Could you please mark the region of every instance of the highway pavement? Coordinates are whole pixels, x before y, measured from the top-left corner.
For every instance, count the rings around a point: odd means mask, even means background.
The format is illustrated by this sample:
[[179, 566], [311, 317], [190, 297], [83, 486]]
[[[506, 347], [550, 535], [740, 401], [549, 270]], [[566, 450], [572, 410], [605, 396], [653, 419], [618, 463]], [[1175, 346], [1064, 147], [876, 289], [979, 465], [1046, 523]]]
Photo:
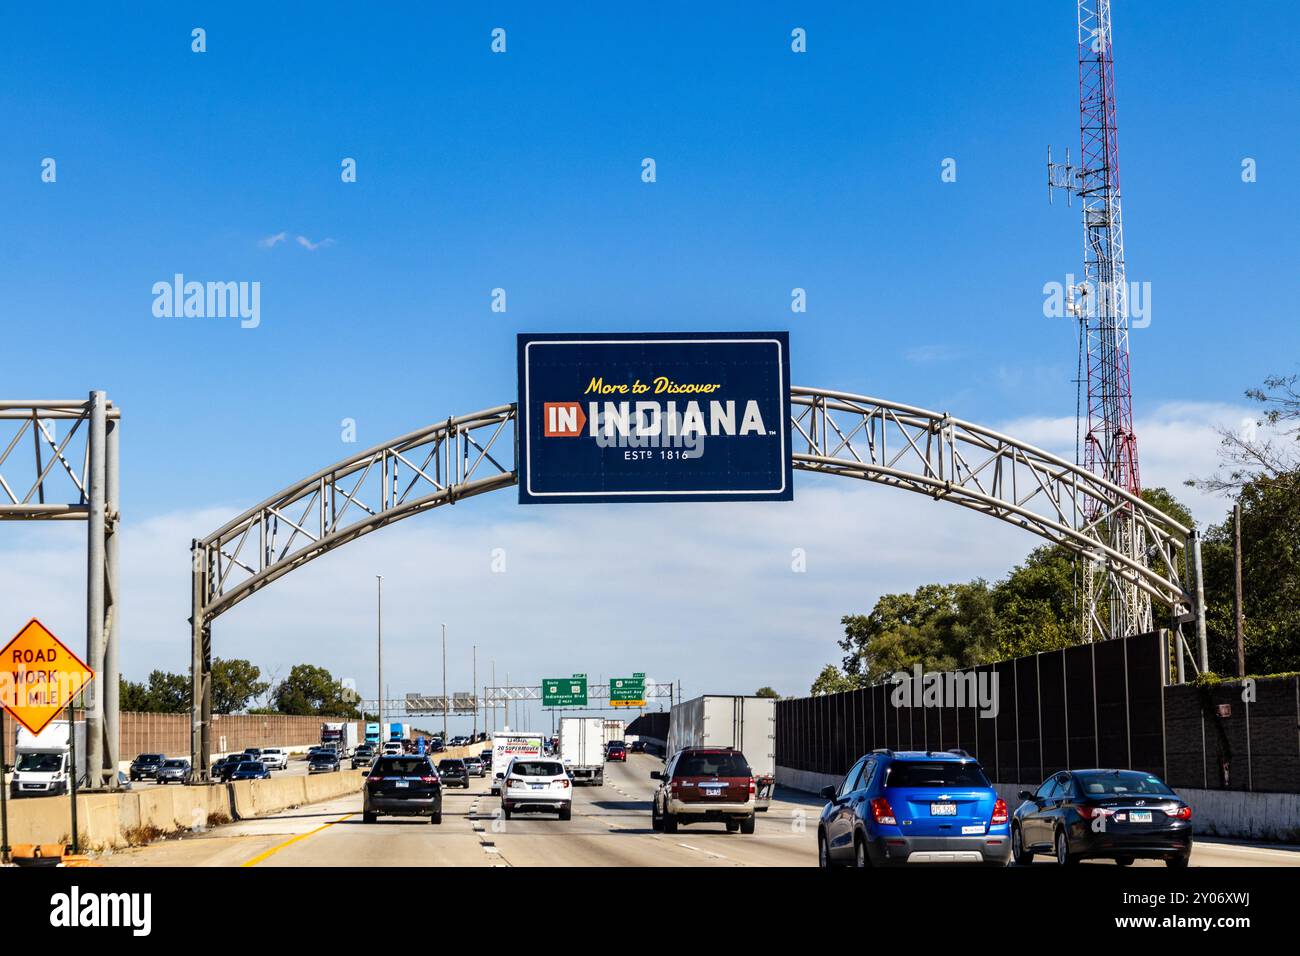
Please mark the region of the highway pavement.
[[[487, 778], [472, 778], [469, 790], [445, 789], [443, 824], [433, 825], [423, 818], [380, 817], [376, 824], [362, 823], [360, 793], [112, 854], [101, 861], [110, 866], [601, 866], [816, 866], [816, 823], [822, 804], [815, 796], [780, 790], [769, 812], [759, 815], [755, 834], [727, 833], [723, 824], [682, 826], [676, 834], [655, 833], [650, 826], [651, 771], [662, 767], [661, 760], [633, 753], [626, 764], [606, 764], [604, 787], [576, 787], [573, 820], [564, 823], [551, 814], [515, 814], [509, 822], [499, 817], [499, 799], [489, 795]], [[1202, 840], [1194, 847], [1192, 866], [1300, 866], [1300, 849], [1226, 841]], [[1135, 866], [1163, 866], [1155, 861], [1138, 861]], [[1035, 866], [1054, 866], [1044, 858]], [[1114, 866], [1108, 861], [1085, 865]]]

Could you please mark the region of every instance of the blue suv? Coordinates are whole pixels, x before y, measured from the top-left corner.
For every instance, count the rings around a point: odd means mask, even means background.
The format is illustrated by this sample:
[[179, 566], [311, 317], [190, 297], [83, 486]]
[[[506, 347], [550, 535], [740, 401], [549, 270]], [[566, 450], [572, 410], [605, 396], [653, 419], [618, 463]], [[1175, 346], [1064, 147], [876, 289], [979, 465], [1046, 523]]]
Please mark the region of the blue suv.
[[820, 792], [829, 802], [821, 814], [818, 826], [819, 864], [824, 867], [852, 865], [859, 867], [909, 863], [970, 863], [1003, 867], [1008, 865], [1011, 851], [1008, 807], [995, 791], [978, 762], [963, 751], [920, 752], [874, 750], [858, 760], [838, 786], [827, 787]]

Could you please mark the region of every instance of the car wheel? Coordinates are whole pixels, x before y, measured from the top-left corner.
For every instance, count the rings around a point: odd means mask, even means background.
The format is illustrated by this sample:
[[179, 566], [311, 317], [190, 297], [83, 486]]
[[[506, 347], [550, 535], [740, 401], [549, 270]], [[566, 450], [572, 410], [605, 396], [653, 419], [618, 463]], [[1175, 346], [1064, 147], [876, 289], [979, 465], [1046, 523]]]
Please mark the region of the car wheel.
[[511, 819], [511, 810], [508, 806], [503, 806], [502, 810], [503, 818], [507, 820]]
[[662, 822], [659, 814], [657, 801], [652, 801], [652, 817], [651, 821], [652, 831], [658, 832], [662, 832]]
[[869, 868], [870, 864], [870, 860], [866, 848], [866, 842], [859, 836], [855, 838], [855, 867], [859, 869]]
[[1117, 866], [1124, 867], [1131, 866], [1134, 862], [1134, 858], [1130, 857], [1122, 857], [1114, 859]]
[[755, 833], [756, 823], [756, 816], [752, 814], [740, 821], [740, 831], [742, 834], [751, 835]]
[[830, 854], [829, 845], [826, 839], [824, 832], [818, 831], [818, 863], [820, 868], [835, 868], [837, 865]]
[[375, 813], [369, 812], [365, 812], [363, 815], [363, 822], [366, 824], [372, 824], [376, 822], [377, 816]]
[[662, 827], [664, 832], [670, 834], [678, 832], [678, 820], [676, 814], [666, 811], [662, 816]]
[[1068, 841], [1064, 830], [1059, 828], [1056, 832], [1055, 845], [1055, 852], [1058, 865], [1067, 866], [1072, 865], [1078, 862], [1078, 858], [1069, 852], [1068, 847]]
[[1190, 858], [1190, 854], [1165, 859], [1166, 867], [1179, 869], [1188, 867]]
[[570, 821], [572, 817], [572, 807], [564, 807], [559, 814], [559, 819], [562, 821]]
[[442, 812], [440, 811], [435, 812], [430, 815], [430, 820], [431, 824], [438, 825], [442, 824]]
[[725, 825], [727, 832], [732, 833], [738, 832], [740, 829], [740, 822], [735, 820], [727, 820]]
[[1029, 865], [1033, 862], [1034, 853], [1026, 848], [1023, 841], [1023, 835], [1019, 826], [1013, 826], [1012, 831], [1012, 852], [1014, 860], [1017, 865]]

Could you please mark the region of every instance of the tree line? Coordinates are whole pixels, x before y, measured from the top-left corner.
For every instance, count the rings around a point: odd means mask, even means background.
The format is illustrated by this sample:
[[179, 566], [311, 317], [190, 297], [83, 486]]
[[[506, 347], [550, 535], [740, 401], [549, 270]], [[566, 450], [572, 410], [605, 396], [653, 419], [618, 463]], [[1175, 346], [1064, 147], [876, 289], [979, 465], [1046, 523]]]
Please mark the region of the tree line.
[[[1077, 557], [1059, 545], [1039, 547], [1003, 578], [991, 584], [983, 579], [953, 584], [924, 584], [911, 593], [881, 595], [870, 612], [844, 615], [841, 665], [827, 664], [810, 687], [813, 695], [838, 692], [878, 683], [894, 671], [908, 671], [918, 662], [925, 670], [944, 671], [1081, 644], [1081, 624], [1073, 601]], [[1188, 480], [1185, 484], [1234, 497], [1241, 510], [1244, 643], [1247, 673], [1257, 675], [1300, 671], [1300, 424], [1300, 392], [1297, 375], [1272, 377], [1245, 395], [1263, 407], [1256, 427], [1237, 431], [1220, 429], [1222, 470], [1209, 478]], [[1210, 668], [1213, 674], [1236, 675], [1234, 521], [1230, 504], [1225, 519], [1204, 529], [1202, 547]], [[1166, 488], [1143, 489], [1142, 498], [1190, 528], [1194, 523], [1189, 511]]]
[[[212, 709], [217, 714], [249, 713], [306, 716], [314, 715], [361, 718], [355, 693], [347, 688], [325, 668], [308, 664], [296, 664], [285, 679], [277, 681], [263, 680], [260, 668], [247, 660], [214, 658], [211, 671]], [[120, 678], [119, 709], [123, 711], [154, 713], [188, 713], [191, 708], [191, 676], [154, 669], [143, 683]]]

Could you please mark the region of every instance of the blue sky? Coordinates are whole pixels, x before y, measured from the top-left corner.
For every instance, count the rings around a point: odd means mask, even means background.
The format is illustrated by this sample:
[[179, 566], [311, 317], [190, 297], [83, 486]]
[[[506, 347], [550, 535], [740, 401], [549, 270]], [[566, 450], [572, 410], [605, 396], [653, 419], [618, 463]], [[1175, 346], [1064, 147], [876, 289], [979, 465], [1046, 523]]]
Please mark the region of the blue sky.
[[[513, 400], [516, 331], [789, 328], [794, 381], [894, 398], [993, 424], [1073, 415], [1074, 327], [1042, 316], [1043, 284], [1080, 271], [1079, 210], [1046, 204], [1044, 148], [1078, 150], [1073, 3], [1036, 1], [998, 4], [757, 4], [571, 5], [563, 13], [526, 4], [440, 5], [223, 4], [210, 10], [147, 3], [129, 17], [106, 8], [10, 7], [0, 14], [4, 140], [0, 147], [0, 301], [6, 325], [0, 375], [6, 397], [70, 397], [103, 387], [124, 410], [124, 504], [130, 521], [242, 507], [358, 447], [340, 443], [340, 419], [355, 418], [362, 446], [445, 416]], [[1230, 408], [1267, 373], [1295, 370], [1300, 334], [1297, 306], [1300, 9], [1287, 3], [1115, 3], [1118, 96], [1129, 280], [1151, 283], [1152, 326], [1133, 332], [1134, 407], [1138, 420], [1174, 403]], [[151, 287], [180, 271], [189, 279], [261, 282], [261, 326], [245, 330], [230, 320], [153, 317]], [[830, 615], [820, 660], [799, 661], [789, 691], [834, 652], [835, 620], [887, 587], [930, 580], [922, 566], [911, 583], [863, 576]], [[542, 522], [564, 535], [563, 514], [522, 519], [506, 495], [455, 521]], [[999, 551], [971, 561], [962, 578], [1007, 567]], [[791, 288], [807, 289], [808, 312], [790, 313]], [[808, 53], [790, 52], [792, 28], [807, 29]], [[489, 52], [492, 28], [507, 30], [507, 53]], [[40, 182], [42, 158], [56, 158], [58, 182]], [[207, 53], [190, 52], [193, 27], [207, 29]], [[358, 182], [340, 182], [342, 158], [357, 160]], [[506, 289], [508, 312], [489, 310], [492, 288]], [[640, 181], [642, 158], [656, 159], [658, 182]], [[30, 532], [6, 532], [10, 562]], [[1258, 183], [1241, 182], [1245, 157], [1257, 160]], [[946, 157], [957, 160], [957, 182], [939, 179]], [[266, 249], [258, 241], [283, 231], [288, 240]]]

